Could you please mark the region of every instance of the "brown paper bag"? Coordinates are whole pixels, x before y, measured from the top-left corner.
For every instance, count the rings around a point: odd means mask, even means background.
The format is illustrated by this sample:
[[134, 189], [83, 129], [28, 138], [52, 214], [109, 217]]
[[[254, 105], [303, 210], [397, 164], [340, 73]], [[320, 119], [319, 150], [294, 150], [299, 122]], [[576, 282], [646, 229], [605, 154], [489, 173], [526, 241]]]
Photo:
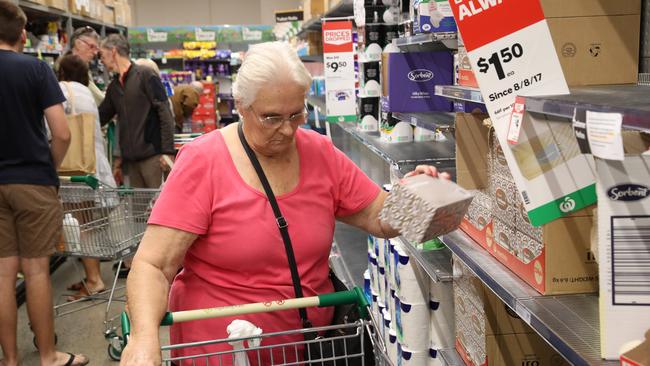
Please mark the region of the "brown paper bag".
[[96, 161], [94, 141], [95, 137], [95, 116], [90, 113], [76, 113], [74, 95], [68, 83], [64, 83], [68, 92], [71, 114], [66, 115], [71, 135], [71, 142], [63, 161], [58, 171], [58, 175], [94, 175], [96, 170]]

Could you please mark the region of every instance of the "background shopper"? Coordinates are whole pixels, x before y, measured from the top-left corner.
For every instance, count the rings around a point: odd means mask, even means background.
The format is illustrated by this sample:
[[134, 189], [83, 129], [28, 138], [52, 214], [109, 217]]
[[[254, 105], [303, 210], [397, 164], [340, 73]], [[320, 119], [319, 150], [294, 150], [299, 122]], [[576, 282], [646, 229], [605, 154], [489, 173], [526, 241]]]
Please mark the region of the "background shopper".
[[[70, 38], [70, 53], [71, 53], [79, 57], [88, 65], [96, 58], [99, 51], [99, 45], [100, 37], [92, 27], [86, 26], [75, 30]], [[94, 82], [89, 67], [88, 70], [89, 79], [88, 86], [97, 105], [101, 104], [105, 96], [104, 92], [99, 89]]]
[[[101, 42], [101, 60], [108, 70], [117, 74], [107, 88], [106, 97], [99, 107], [100, 119], [102, 124], [108, 123], [113, 117], [117, 116], [122, 166], [131, 186], [137, 188], [159, 188], [162, 182], [162, 175], [170, 169], [162, 156], [164, 155], [173, 160], [174, 148], [174, 123], [165, 89], [158, 74], [150, 68], [134, 64], [129, 58], [130, 48], [125, 36], [112, 34]], [[121, 277], [127, 276], [129, 270], [127, 262]]]
[[[89, 87], [88, 66], [86, 62], [74, 54], [64, 55], [60, 61], [58, 71], [59, 85], [67, 100], [64, 104], [66, 114], [73, 113], [72, 103], [74, 100], [74, 113], [89, 113], [95, 117], [95, 139], [96, 177], [104, 186], [116, 187], [116, 183], [113, 177], [111, 166], [107, 158], [105, 146], [101, 131], [98, 110]], [[74, 284], [67, 289], [78, 292], [71, 296], [67, 300], [75, 300], [88, 295], [104, 291], [105, 286], [101, 277], [100, 266], [100, 260], [93, 258], [82, 258], [86, 276], [86, 281]], [[93, 218], [75, 217], [82, 224]], [[91, 208], [96, 202], [89, 202]]]
[[[16, 339], [17, 325], [17, 315], [15, 285], [19, 267], [24, 274], [27, 293], [27, 306], [30, 322], [37, 342], [41, 366], [82, 365], [89, 363], [87, 357], [55, 351], [52, 294], [49, 272], [49, 260], [55, 249], [55, 244], [61, 239], [62, 211], [57, 194], [58, 180], [56, 169], [63, 159], [69, 144], [70, 135], [62, 104], [65, 100], [52, 71], [46, 63], [35, 58], [21, 54], [26, 38], [25, 26], [26, 18], [22, 10], [12, 2], [0, 0], [0, 93], [0, 199], [0, 310], [0, 342], [4, 359], [0, 361], [3, 366], [16, 366], [19, 361]], [[52, 135], [51, 146], [48, 145], [43, 117], [45, 117]]]

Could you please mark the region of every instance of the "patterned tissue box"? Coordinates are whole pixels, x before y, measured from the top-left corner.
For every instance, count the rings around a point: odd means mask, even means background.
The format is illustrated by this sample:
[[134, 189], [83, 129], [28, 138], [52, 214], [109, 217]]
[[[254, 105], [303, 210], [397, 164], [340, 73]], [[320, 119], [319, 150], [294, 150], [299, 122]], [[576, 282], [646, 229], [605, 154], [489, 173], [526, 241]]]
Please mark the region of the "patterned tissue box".
[[473, 198], [473, 195], [453, 182], [424, 175], [405, 178], [402, 183], [395, 185], [389, 194], [380, 213], [380, 219], [384, 222], [400, 232], [400, 234], [410, 242], [414, 244], [422, 243], [455, 230], [466, 213]]

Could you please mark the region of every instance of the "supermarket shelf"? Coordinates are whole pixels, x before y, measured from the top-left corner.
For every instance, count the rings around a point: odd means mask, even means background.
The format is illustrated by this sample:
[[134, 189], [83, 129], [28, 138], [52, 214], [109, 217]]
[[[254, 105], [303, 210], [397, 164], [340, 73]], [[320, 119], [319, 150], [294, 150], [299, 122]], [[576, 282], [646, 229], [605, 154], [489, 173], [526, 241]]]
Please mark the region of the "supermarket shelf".
[[618, 85], [615, 86], [571, 88], [571, 94], [555, 96], [531, 97], [526, 97], [526, 111], [542, 113], [568, 119], [570, 122], [573, 118], [575, 109], [586, 110], [597, 112], [606, 112], [619, 113], [623, 115], [623, 128], [650, 131], [650, 86], [644, 86]]
[[611, 366], [619, 364], [613, 361], [605, 361], [600, 358], [599, 321], [598, 314], [598, 296], [593, 294], [553, 296], [541, 296], [465, 234], [458, 230], [441, 238], [451, 251], [456, 255], [502, 300], [536, 331], [545, 340], [573, 365], [604, 365]]
[[300, 37], [305, 36], [307, 32], [320, 31], [322, 27], [322, 18], [335, 18], [353, 16], [353, 0], [340, 0], [337, 4], [333, 6], [321, 17], [316, 17], [309, 20], [303, 23], [301, 30], [298, 32], [297, 36]]
[[[62, 51], [53, 51], [55, 50], [50, 51], [44, 50], [40, 50], [40, 54], [44, 56], [60, 56], [62, 53]], [[25, 48], [23, 51], [24, 54], [30, 54], [37, 55], [39, 54], [39, 50], [34, 48]]]
[[405, 239], [401, 237], [394, 240], [400, 241], [402, 245], [408, 253], [410, 257], [414, 258], [431, 278], [436, 282], [450, 282], [453, 280], [452, 265], [452, 252], [446, 248], [435, 250], [423, 250], [416, 248]]
[[445, 349], [440, 351], [444, 364], [448, 366], [465, 366], [464, 362], [463, 361], [458, 353], [455, 349]]
[[438, 33], [431, 33], [417, 34], [412, 36], [396, 38], [392, 42], [403, 51], [416, 52], [453, 49], [458, 49], [458, 41], [456, 32], [440, 32]]
[[455, 125], [454, 124], [455, 114], [451, 113], [438, 112], [422, 113], [412, 113], [394, 112], [393, 116], [401, 121], [405, 121], [410, 123], [414, 126], [423, 128], [428, 130], [435, 131], [438, 129], [445, 129]]
[[435, 95], [445, 97], [449, 99], [465, 101], [483, 104], [485, 104], [483, 98], [479, 89], [469, 87], [453, 85], [439, 85], [435, 87]]
[[326, 109], [326, 103], [325, 96], [309, 96], [307, 99], [307, 103], [320, 110], [321, 113], [324, 113]]
[[321, 54], [319, 55], [308, 55], [300, 56], [300, 59], [304, 62], [323, 62], [323, 55]]
[[438, 164], [446, 162], [453, 165], [455, 161], [455, 143], [452, 137], [445, 141], [435, 142], [386, 143], [382, 141], [378, 133], [365, 133], [357, 130], [355, 123], [347, 122], [337, 123], [341, 128], [372, 151], [378, 155], [390, 165], [398, 165]]
[[105, 23], [99, 20], [94, 19], [79, 15], [72, 14], [66, 11], [49, 7], [45, 5], [20, 0], [18, 4], [28, 15], [35, 14], [40, 17], [53, 20], [64, 18], [71, 18], [76, 26], [82, 25], [86, 25], [98, 27], [104, 27], [109, 30], [113, 30], [126, 32], [127, 27]]

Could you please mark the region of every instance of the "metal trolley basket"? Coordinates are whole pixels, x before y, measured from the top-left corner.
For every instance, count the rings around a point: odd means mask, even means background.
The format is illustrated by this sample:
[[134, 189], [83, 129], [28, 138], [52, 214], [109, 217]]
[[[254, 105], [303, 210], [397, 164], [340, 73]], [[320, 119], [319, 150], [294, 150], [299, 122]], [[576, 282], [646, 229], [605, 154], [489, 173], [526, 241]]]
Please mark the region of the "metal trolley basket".
[[[148, 219], [160, 189], [114, 188], [104, 185], [92, 176], [75, 176], [71, 177], [60, 177], [61, 183], [59, 194], [65, 215], [63, 227], [62, 247], [58, 250], [57, 255], [71, 257], [88, 257], [117, 262], [117, 270], [111, 285], [107, 290], [70, 302], [58, 301], [54, 309], [56, 318], [106, 303], [105, 316], [105, 337], [109, 340], [117, 337], [117, 328], [113, 326], [114, 321], [119, 315], [111, 316], [110, 310], [113, 302], [125, 302], [124, 295], [116, 296], [116, 291], [121, 291], [123, 287], [117, 287], [118, 275], [124, 259], [134, 254], [146, 228]], [[82, 279], [84, 278], [77, 262], [73, 261], [76, 270]], [[83, 279], [82, 284], [86, 286]]]
[[[200, 366], [234, 364], [237, 354], [245, 353], [254, 364], [263, 365], [366, 365], [364, 347], [364, 329], [369, 332], [373, 351], [373, 358], [376, 365], [392, 365], [387, 356], [386, 348], [382, 335], [375, 331], [377, 324], [368, 310], [368, 303], [361, 289], [355, 287], [351, 290], [309, 297], [197, 310], [168, 312], [164, 317], [160, 325], [167, 326], [182, 322], [222, 317], [310, 307], [323, 307], [350, 304], [356, 304], [363, 319], [352, 323], [320, 327], [298, 329], [272, 333], [263, 333], [257, 336], [238, 338], [220, 339], [191, 343], [162, 346], [163, 365], [172, 366]], [[232, 350], [179, 357], [171, 355], [171, 351], [240, 341], [247, 342], [249, 347], [243, 350]], [[130, 322], [127, 314], [122, 312], [122, 334], [121, 343], [114, 346], [120, 350], [128, 343], [130, 332]], [[334, 342], [341, 341], [343, 345], [356, 338], [361, 342], [361, 350], [348, 349], [345, 345], [334, 354], [329, 354], [322, 349], [334, 348]], [[304, 334], [315, 331], [320, 333], [341, 329], [340, 335], [330, 337], [318, 337], [312, 340], [304, 340]], [[270, 342], [272, 339], [288, 335], [299, 335], [298, 342]], [[305, 347], [320, 349], [319, 356], [303, 359], [303, 351]], [[258, 346], [251, 346], [252, 341], [257, 341]]]

